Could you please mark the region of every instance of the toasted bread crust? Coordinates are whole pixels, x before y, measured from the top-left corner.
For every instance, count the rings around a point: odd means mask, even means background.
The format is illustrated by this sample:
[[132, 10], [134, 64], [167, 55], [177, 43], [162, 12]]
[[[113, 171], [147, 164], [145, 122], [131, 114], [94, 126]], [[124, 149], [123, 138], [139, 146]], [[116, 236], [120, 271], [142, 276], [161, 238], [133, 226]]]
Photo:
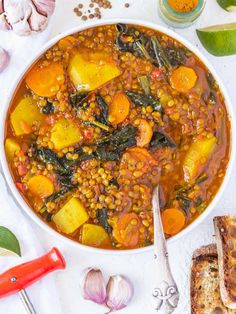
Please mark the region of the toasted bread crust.
[[230, 310], [225, 307], [221, 300], [220, 293], [219, 282], [218, 263], [217, 258], [218, 260], [216, 245], [211, 245], [202, 247], [193, 253], [192, 263], [191, 282], [191, 286], [190, 290], [191, 294], [191, 314], [221, 314], [236, 313], [236, 312]]
[[220, 217], [215, 217], [214, 222], [217, 244], [217, 249], [219, 257], [219, 269], [220, 285], [221, 297], [224, 304], [228, 307], [232, 309], [236, 309], [236, 216], [224, 216]]

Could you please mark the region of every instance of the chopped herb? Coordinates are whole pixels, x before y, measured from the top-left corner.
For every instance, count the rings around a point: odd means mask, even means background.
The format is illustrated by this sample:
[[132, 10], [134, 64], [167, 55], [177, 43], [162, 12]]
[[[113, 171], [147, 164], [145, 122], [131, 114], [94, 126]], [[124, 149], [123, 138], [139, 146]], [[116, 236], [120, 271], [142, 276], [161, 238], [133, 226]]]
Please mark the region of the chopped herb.
[[207, 180], [208, 178], [208, 176], [204, 173], [198, 177], [195, 182], [195, 184], [199, 184]]
[[76, 188], [79, 185], [71, 185], [70, 187], [64, 186], [63, 185], [61, 189], [60, 187], [60, 191], [53, 194], [47, 198], [46, 199], [45, 203], [47, 204], [48, 202], [57, 201], [67, 194], [70, 191]]
[[203, 203], [203, 201], [201, 197], [198, 197], [195, 203], [195, 206], [198, 207]]
[[35, 151], [35, 156], [38, 157], [39, 160], [46, 164], [50, 163], [54, 165], [59, 171], [64, 172], [65, 170], [65, 169], [62, 163], [61, 163], [60, 159], [54, 151], [48, 148], [41, 147]]
[[186, 192], [192, 189], [192, 186], [190, 185], [180, 186], [182, 185], [177, 185], [176, 187], [175, 185], [175, 190], [176, 194], [177, 194], [181, 193]]
[[108, 217], [107, 210], [104, 206], [102, 209], [97, 209], [96, 214], [96, 218], [97, 218], [99, 223], [105, 230], [108, 234], [111, 234], [113, 229], [112, 228], [108, 221]]
[[104, 124], [108, 126], [110, 124], [108, 118], [108, 106], [106, 102], [103, 97], [102, 97], [99, 95], [96, 96], [96, 101], [100, 109], [100, 115], [96, 117], [98, 121], [102, 123], [104, 126]]
[[52, 219], [53, 214], [48, 212], [46, 209], [41, 215], [43, 219], [47, 221], [48, 222], [50, 222]]
[[114, 161], [119, 160], [120, 156], [120, 153], [114, 149], [115, 150], [110, 149], [110, 150], [105, 147], [98, 147], [98, 149], [96, 151], [96, 156], [97, 156], [99, 160], [104, 161]]
[[116, 178], [112, 178], [109, 182], [109, 184], [117, 187], [118, 190], [120, 188], [120, 186]]
[[176, 148], [177, 146], [173, 139], [169, 136], [163, 133], [158, 131], [159, 132], [154, 132], [150, 143], [150, 147], [153, 148], [164, 148], [162, 147]]
[[165, 52], [162, 47], [156, 36], [152, 36], [151, 39], [152, 46], [156, 60], [157, 60], [159, 68], [166, 68], [166, 70], [170, 70], [172, 67], [167, 57]]
[[61, 187], [66, 187], [70, 189], [73, 189], [74, 188], [74, 184], [72, 182], [73, 173], [60, 174], [60, 173], [58, 174], [57, 172], [57, 177], [58, 183], [59, 183]]
[[88, 93], [86, 92], [83, 92], [79, 93], [74, 93], [70, 95], [70, 102], [71, 106], [78, 109], [80, 107], [84, 107], [83, 104], [84, 103], [86, 98], [88, 95]]
[[207, 207], [205, 202], [202, 202], [198, 207], [197, 205], [196, 209], [198, 213], [202, 213], [206, 208]]
[[139, 80], [140, 84], [144, 91], [145, 95], [149, 96], [150, 94], [150, 85], [148, 77], [145, 75], [140, 77], [139, 76]]
[[184, 194], [178, 194], [176, 197], [176, 198], [179, 202], [181, 208], [186, 214], [187, 215], [191, 206], [192, 200], [189, 198]]
[[177, 67], [184, 64], [186, 58], [185, 56], [185, 50], [180, 48], [176, 49], [172, 47], [168, 47], [168, 45], [164, 50], [166, 56], [170, 63], [172, 67]]
[[145, 47], [149, 40], [149, 39], [145, 34], [141, 32], [137, 29], [133, 27], [128, 27], [128, 25], [119, 23], [117, 26], [118, 34], [116, 40], [116, 45], [119, 50], [125, 52], [127, 51], [132, 53], [140, 57], [144, 57], [148, 56], [150, 58], [147, 51], [146, 51]]
[[213, 76], [210, 72], [208, 72], [207, 77], [207, 81], [210, 88], [211, 89], [215, 89], [216, 85], [216, 82]]
[[88, 122], [84, 122], [85, 125], [93, 126], [94, 127], [100, 127], [98, 128], [102, 129], [106, 131], [109, 131], [109, 126], [106, 125], [98, 121], [90, 121]]
[[162, 106], [159, 101], [156, 100], [153, 96], [149, 95], [142, 94], [130, 91], [127, 91], [126, 93], [130, 100], [137, 106], [147, 107], [148, 106], [152, 106], [153, 110], [158, 112], [162, 113]]
[[77, 149], [76, 147], [72, 153], [74, 154], [78, 154], [78, 159], [73, 159], [75, 160], [69, 159], [67, 157], [67, 155], [66, 155], [60, 159], [60, 161], [63, 166], [67, 171], [67, 172], [72, 170], [70, 169], [74, 166], [79, 164], [84, 161], [94, 159], [95, 157], [93, 153], [89, 154], [84, 152], [83, 149], [83, 147], [78, 147]]
[[122, 128], [117, 130], [109, 135], [103, 138], [98, 141], [98, 145], [103, 146], [109, 144], [116, 146], [118, 146], [122, 143], [126, 143], [129, 139], [135, 136], [137, 132], [137, 128], [130, 124]]
[[52, 102], [48, 100], [47, 101], [46, 105], [42, 107], [41, 112], [44, 114], [50, 114], [54, 113], [55, 109], [55, 108]]
[[138, 48], [144, 57], [148, 60], [152, 59], [151, 58], [148, 52], [144, 46], [143, 44], [142, 44], [138, 41], [137, 40], [136, 44]]
[[217, 100], [216, 93], [215, 91], [211, 91], [208, 98], [208, 104], [215, 106], [217, 104]]
[[137, 142], [136, 141], [135, 136], [137, 132], [137, 128], [129, 124], [123, 128], [114, 132], [111, 134], [103, 138], [98, 141], [98, 147], [96, 151], [95, 150], [95, 154], [100, 160], [107, 161], [112, 160], [110, 161], [118, 160], [121, 156], [125, 149], [129, 148], [127, 147], [135, 146]]

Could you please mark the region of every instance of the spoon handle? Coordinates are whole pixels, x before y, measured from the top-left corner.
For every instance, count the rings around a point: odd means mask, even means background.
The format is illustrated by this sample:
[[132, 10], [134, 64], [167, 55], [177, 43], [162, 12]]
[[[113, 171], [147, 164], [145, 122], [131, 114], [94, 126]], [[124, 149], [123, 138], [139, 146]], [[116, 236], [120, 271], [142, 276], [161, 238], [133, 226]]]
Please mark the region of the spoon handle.
[[155, 301], [155, 308], [159, 313], [168, 314], [172, 313], [177, 307], [179, 299], [179, 292], [177, 286], [173, 277], [171, 271], [169, 263], [168, 254], [162, 223], [160, 212], [159, 199], [159, 189], [157, 186], [154, 190], [152, 204], [153, 209], [154, 225], [154, 248], [155, 270], [155, 277], [156, 281], [154, 290], [152, 295]]

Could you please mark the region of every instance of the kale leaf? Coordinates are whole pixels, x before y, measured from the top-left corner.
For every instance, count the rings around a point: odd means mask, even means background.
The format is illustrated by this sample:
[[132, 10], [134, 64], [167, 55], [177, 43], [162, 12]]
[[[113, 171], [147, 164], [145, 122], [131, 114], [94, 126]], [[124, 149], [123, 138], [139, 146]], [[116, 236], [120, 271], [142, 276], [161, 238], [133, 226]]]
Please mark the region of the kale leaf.
[[176, 148], [177, 145], [176, 144], [173, 139], [169, 136], [161, 132], [157, 131], [158, 132], [154, 132], [150, 143], [150, 147], [153, 148], [162, 148], [167, 147], [172, 148]]
[[102, 209], [97, 209], [96, 212], [96, 218], [97, 218], [99, 223], [105, 230], [108, 234], [111, 234], [113, 229], [109, 223], [108, 220], [109, 216], [108, 218], [107, 210], [104, 206]]

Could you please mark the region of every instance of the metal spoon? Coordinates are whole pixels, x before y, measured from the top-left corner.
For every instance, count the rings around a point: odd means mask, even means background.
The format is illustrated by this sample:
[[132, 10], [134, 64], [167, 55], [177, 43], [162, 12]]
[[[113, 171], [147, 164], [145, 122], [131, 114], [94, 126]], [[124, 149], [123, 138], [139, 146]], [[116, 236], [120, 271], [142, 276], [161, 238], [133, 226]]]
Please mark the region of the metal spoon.
[[152, 295], [154, 299], [155, 303], [155, 310], [159, 312], [159, 313], [168, 314], [172, 313], [177, 307], [179, 299], [179, 292], [177, 286], [173, 277], [171, 271], [169, 263], [168, 254], [165, 237], [163, 230], [162, 222], [160, 213], [159, 196], [159, 187], [157, 186], [154, 190], [153, 195], [152, 204], [154, 220], [154, 248], [155, 270], [155, 287]]

